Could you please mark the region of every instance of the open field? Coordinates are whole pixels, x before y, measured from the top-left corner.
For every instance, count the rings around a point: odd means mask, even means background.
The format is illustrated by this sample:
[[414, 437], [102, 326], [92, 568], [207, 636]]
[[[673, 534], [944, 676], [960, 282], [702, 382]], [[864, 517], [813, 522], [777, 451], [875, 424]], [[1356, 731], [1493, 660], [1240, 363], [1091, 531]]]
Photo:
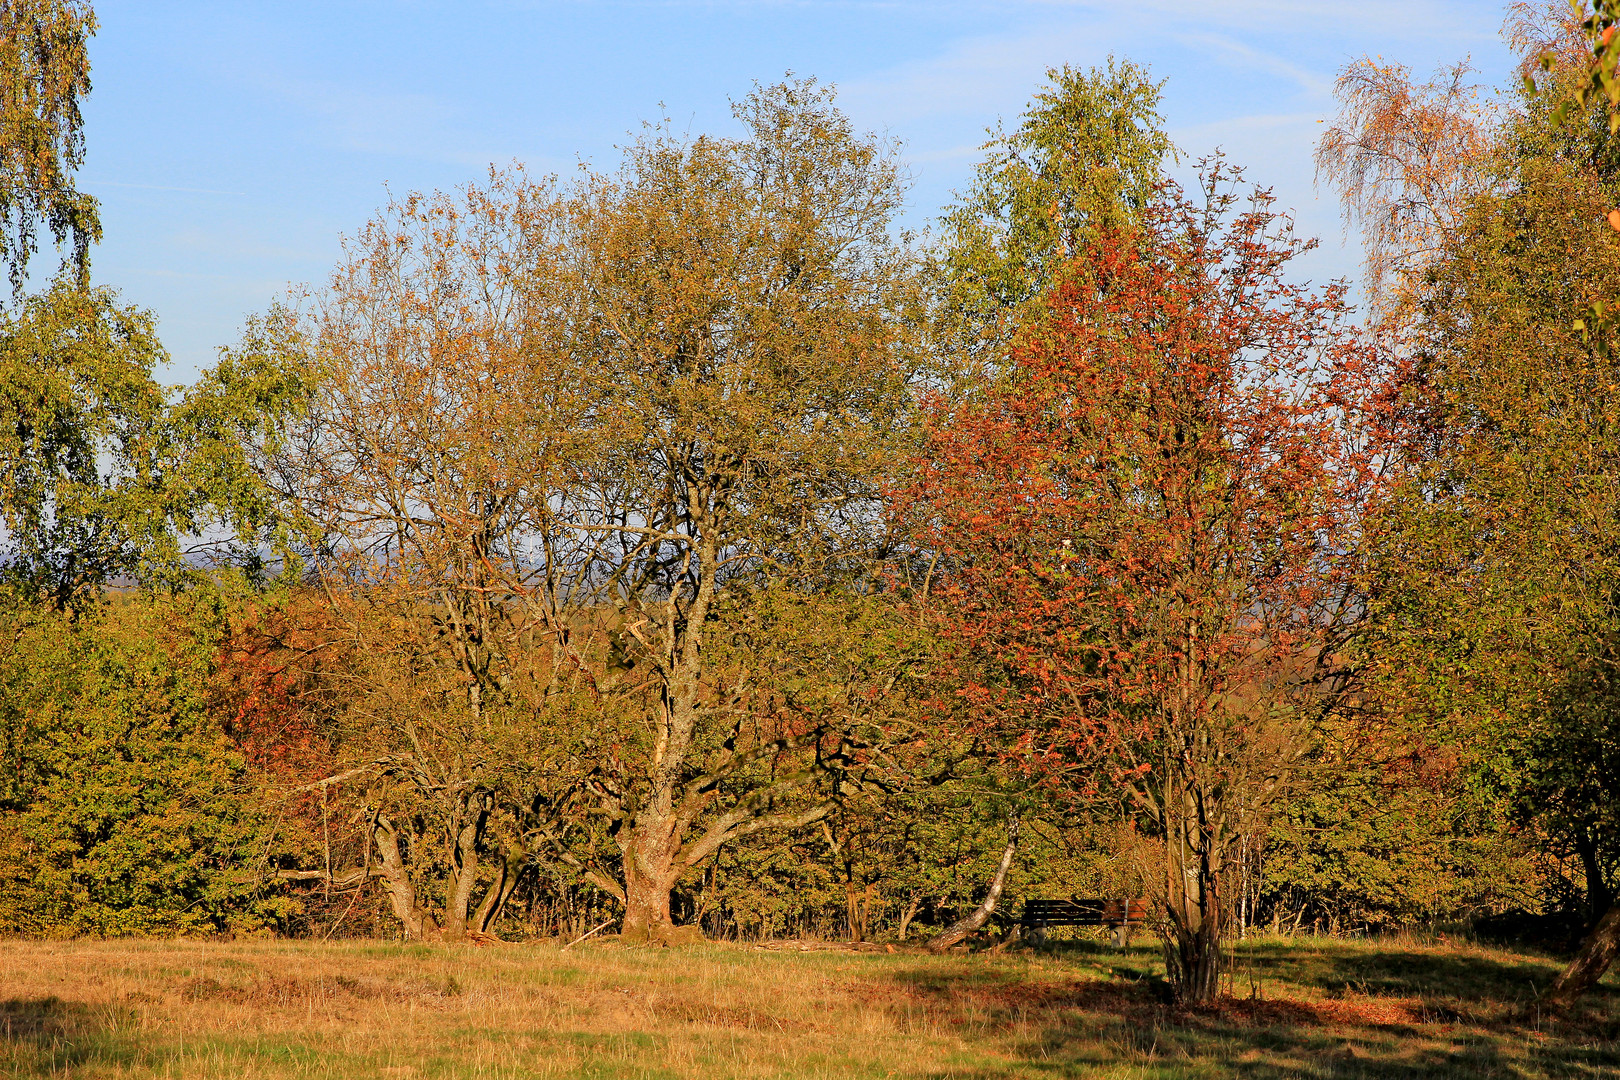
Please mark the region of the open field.
[[630, 949], [605, 941], [563, 951], [552, 943], [489, 949], [368, 943], [0, 942], [0, 1074], [10, 1077], [410, 1077], [962, 1077], [1588, 1077], [1620, 1075], [1620, 988], [1612, 975], [1578, 1013], [1560, 1020], [1538, 1015], [1531, 998], [1557, 971], [1550, 959], [1503, 950], [1410, 941], [1358, 942], [1305, 938], [1252, 943], [1239, 948], [1233, 1000], [1212, 1011], [1179, 1014], [1160, 1001], [1152, 942], [1121, 953], [1081, 943], [1049, 955], [950, 955], [710, 945], [683, 950]]

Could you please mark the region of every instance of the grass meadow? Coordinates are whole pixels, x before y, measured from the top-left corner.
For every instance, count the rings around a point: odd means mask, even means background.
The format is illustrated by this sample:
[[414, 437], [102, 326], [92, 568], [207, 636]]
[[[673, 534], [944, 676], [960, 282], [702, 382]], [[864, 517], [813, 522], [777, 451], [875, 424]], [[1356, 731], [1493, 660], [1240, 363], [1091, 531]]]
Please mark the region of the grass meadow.
[[1559, 968], [1549, 957], [1441, 940], [1258, 940], [1237, 947], [1230, 999], [1209, 1010], [1182, 1012], [1164, 1003], [1156, 945], [1148, 940], [1122, 952], [1083, 941], [1042, 953], [933, 955], [797, 945], [710, 944], [679, 950], [630, 948], [594, 940], [565, 951], [555, 942], [485, 948], [367, 943], [146, 941], [0, 942], [0, 1076], [26, 1078], [591, 1078], [924, 1077], [959, 1078], [1620, 1077], [1620, 989], [1613, 974], [1574, 1014], [1544, 1016], [1533, 1001]]

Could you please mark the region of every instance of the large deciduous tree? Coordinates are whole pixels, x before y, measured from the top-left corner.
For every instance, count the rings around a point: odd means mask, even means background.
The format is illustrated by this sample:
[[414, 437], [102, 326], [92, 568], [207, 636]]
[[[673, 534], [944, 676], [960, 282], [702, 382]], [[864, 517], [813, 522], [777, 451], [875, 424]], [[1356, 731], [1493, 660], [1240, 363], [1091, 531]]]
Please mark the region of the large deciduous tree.
[[1162, 84], [1152, 81], [1147, 70], [1127, 60], [1110, 59], [1105, 66], [1084, 71], [1065, 66], [1047, 71], [1048, 81], [1030, 103], [1011, 132], [996, 128], [983, 148], [985, 155], [964, 195], [942, 215], [941, 269], [945, 298], [940, 312], [954, 333], [943, 338], [971, 357], [993, 357], [1017, 324], [1017, 311], [1046, 292], [1063, 261], [1081, 248], [1098, 226], [1121, 227], [1152, 202], [1166, 157], [1175, 153], [1159, 112]]
[[915, 498], [927, 545], [941, 553], [941, 594], [947, 632], [983, 665], [984, 675], [965, 692], [982, 717], [1005, 732], [1017, 758], [1067, 796], [1119, 794], [1163, 844], [1159, 890], [1168, 922], [1169, 975], [1183, 998], [1202, 1001], [1216, 992], [1225, 919], [1225, 875], [1238, 841], [1289, 788], [1317, 720], [1346, 697], [1342, 644], [1360, 614], [1353, 587], [1356, 526], [1373, 479], [1366, 439], [1377, 372], [1371, 353], [1347, 322], [1341, 285], [1314, 292], [1286, 280], [1287, 262], [1304, 249], [1261, 191], [1240, 211], [1233, 172], [1216, 163], [1205, 171], [1202, 203], [1194, 206], [1168, 188], [1133, 226], [1103, 229], [1071, 258], [1007, 357], [1005, 378], [962, 404], [936, 403]]
[[486, 927], [512, 877], [488, 866], [494, 823], [517, 815], [536, 794], [513, 783], [517, 760], [551, 761], [551, 746], [520, 747], [548, 714], [530, 696], [534, 636], [553, 644], [549, 673], [570, 667], [569, 629], [533, 597], [563, 539], [547, 525], [561, 490], [560, 451], [584, 425], [577, 364], [555, 343], [560, 327], [571, 326], [570, 295], [546, 275], [558, 266], [551, 250], [566, 218], [554, 189], [514, 171], [453, 195], [413, 196], [393, 202], [346, 245], [346, 258], [302, 312], [283, 307], [252, 323], [226, 362], [254, 370], [286, 364], [308, 373], [308, 393], [289, 437], [257, 445], [258, 472], [304, 537], [304, 555], [354, 658], [354, 687], [325, 716], [341, 769], [324, 783], [353, 794], [364, 819], [360, 868], [282, 869], [282, 876], [337, 881], [347, 888], [380, 877], [407, 936], [460, 938]]
[[[577, 346], [599, 374], [588, 445], [561, 520], [594, 542], [589, 580], [602, 583], [595, 595], [624, 609], [623, 635], [650, 691], [595, 788], [622, 855], [626, 935], [644, 934], [670, 924], [669, 893], [679, 877], [734, 836], [813, 822], [825, 805], [796, 805], [787, 798], [807, 772], [786, 755], [796, 745], [822, 759], [873, 705], [847, 693], [815, 704], [762, 697], [746, 667], [720, 680], [708, 661], [715, 635], [729, 634], [748, 597], [766, 587], [819, 594], [862, 579], [882, 538], [879, 487], [899, 453], [919, 353], [912, 338], [920, 301], [915, 258], [890, 232], [904, 187], [892, 146], [856, 133], [823, 87], [804, 81], [756, 91], [735, 106], [746, 138], [681, 140], [656, 129], [632, 147], [618, 175], [592, 178], [581, 193], [573, 258], [590, 297]], [[887, 677], [856, 664], [848, 673], [867, 690], [881, 687]], [[733, 783], [771, 762], [759, 783]]]
[[[560, 188], [510, 175], [456, 198], [406, 199], [360, 237], [328, 290], [245, 352], [308, 353], [322, 378], [304, 431], [261, 464], [309, 527], [316, 567], [338, 603], [383, 601], [423, 625], [421, 662], [454, 671], [462, 691], [453, 708], [475, 732], [533, 673], [515, 671], [519, 646], [543, 642], [551, 651], [536, 693], [569, 700], [581, 774], [618, 861], [617, 874], [576, 855], [582, 872], [625, 903], [624, 933], [663, 935], [671, 924], [670, 891], [681, 876], [741, 835], [817, 821], [827, 802], [803, 797], [808, 778], [839, 761], [852, 725], [865, 724], [908, 653], [878, 650], [824, 666], [832, 687], [793, 695], [755, 680], [770, 645], [749, 646], [752, 622], [794, 593], [810, 608], [872, 588], [871, 561], [885, 536], [878, 487], [901, 448], [920, 351], [912, 338], [922, 300], [917, 259], [890, 231], [904, 187], [892, 146], [854, 131], [825, 88], [804, 81], [758, 90], [735, 107], [746, 137], [682, 139], [656, 126], [629, 147], [622, 168]], [[475, 796], [481, 782], [468, 775], [439, 781]]]
[[1537, 94], [1529, 96], [1487, 162], [1493, 181], [1451, 231], [1425, 282], [1413, 352], [1410, 403], [1424, 422], [1410, 473], [1380, 521], [1373, 606], [1381, 685], [1414, 721], [1428, 721], [1473, 752], [1478, 776], [1515, 798], [1536, 830], [1576, 863], [1597, 923], [1582, 955], [1549, 993], [1566, 1002], [1593, 983], [1620, 945], [1620, 916], [1612, 907], [1614, 865], [1620, 853], [1611, 809], [1620, 792], [1613, 764], [1615, 713], [1611, 682], [1617, 640], [1615, 576], [1620, 570], [1620, 468], [1615, 437], [1620, 417], [1620, 380], [1611, 325], [1573, 325], [1577, 314], [1620, 295], [1620, 238], [1606, 220], [1620, 192], [1620, 157], [1604, 111], [1595, 102], [1576, 125], [1558, 122], [1560, 88], [1583, 72], [1555, 66]]

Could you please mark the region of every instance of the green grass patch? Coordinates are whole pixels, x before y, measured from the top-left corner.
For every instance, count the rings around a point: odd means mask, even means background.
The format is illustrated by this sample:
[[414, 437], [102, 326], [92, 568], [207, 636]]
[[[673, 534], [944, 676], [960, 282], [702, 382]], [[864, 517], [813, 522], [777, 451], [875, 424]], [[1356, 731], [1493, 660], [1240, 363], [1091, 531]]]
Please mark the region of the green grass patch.
[[1534, 999], [1558, 967], [1543, 955], [1424, 940], [1358, 941], [1302, 938], [1251, 942], [1235, 948], [1227, 997], [1209, 1009], [1179, 1010], [1168, 1003], [1157, 944], [1141, 940], [1122, 952], [1082, 938], [1048, 952], [934, 956], [919, 952], [791, 951], [722, 944], [682, 950], [635, 949], [594, 941], [564, 953], [552, 945], [493, 948], [337, 943], [0, 943], [0, 968], [9, 973], [0, 1012], [0, 1076], [132, 1080], [236, 1078], [472, 1080], [591, 1076], [616, 1078], [897, 1077], [1013, 1080], [1058, 1077], [1203, 1078], [1222, 1080], [1468, 1077], [1528, 1079], [1620, 1075], [1620, 992], [1612, 977], [1568, 1016], [1547, 1016]]

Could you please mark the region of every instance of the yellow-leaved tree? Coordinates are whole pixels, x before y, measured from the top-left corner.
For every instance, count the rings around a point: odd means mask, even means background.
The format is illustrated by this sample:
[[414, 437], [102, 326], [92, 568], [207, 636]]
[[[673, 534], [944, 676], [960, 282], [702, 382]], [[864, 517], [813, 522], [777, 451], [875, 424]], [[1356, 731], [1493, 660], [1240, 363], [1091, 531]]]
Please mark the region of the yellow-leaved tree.
[[[870, 619], [874, 561], [886, 543], [880, 486], [905, 449], [911, 393], [925, 355], [915, 339], [924, 297], [919, 259], [892, 227], [904, 190], [893, 146], [855, 131], [826, 88], [804, 80], [758, 89], [734, 106], [743, 138], [679, 137], [655, 125], [627, 148], [621, 168], [561, 186], [506, 173], [461, 197], [404, 199], [359, 237], [329, 288], [246, 345], [306, 355], [320, 379], [304, 431], [260, 464], [307, 527], [313, 568], [358, 627], [380, 606], [423, 629], [396, 639], [415, 658], [393, 667], [457, 687], [398, 723], [393, 748], [353, 767], [415, 785], [424, 804], [436, 800], [446, 908], [430, 921], [402, 882], [413, 846], [396, 817], [373, 818], [378, 867], [411, 934], [463, 933], [499, 765], [486, 753], [502, 716], [543, 717], [532, 754], [555, 763], [547, 806], [594, 825], [598, 843], [551, 851], [623, 903], [626, 935], [667, 937], [671, 888], [728, 842], [758, 831], [809, 825], [826, 814], [832, 792], [820, 781], [867, 767], [881, 735], [884, 696], [915, 657], [898, 629], [862, 634], [871, 648], [785, 657], [775, 643], [784, 620]], [[538, 843], [556, 840], [561, 821], [529, 830]]]

